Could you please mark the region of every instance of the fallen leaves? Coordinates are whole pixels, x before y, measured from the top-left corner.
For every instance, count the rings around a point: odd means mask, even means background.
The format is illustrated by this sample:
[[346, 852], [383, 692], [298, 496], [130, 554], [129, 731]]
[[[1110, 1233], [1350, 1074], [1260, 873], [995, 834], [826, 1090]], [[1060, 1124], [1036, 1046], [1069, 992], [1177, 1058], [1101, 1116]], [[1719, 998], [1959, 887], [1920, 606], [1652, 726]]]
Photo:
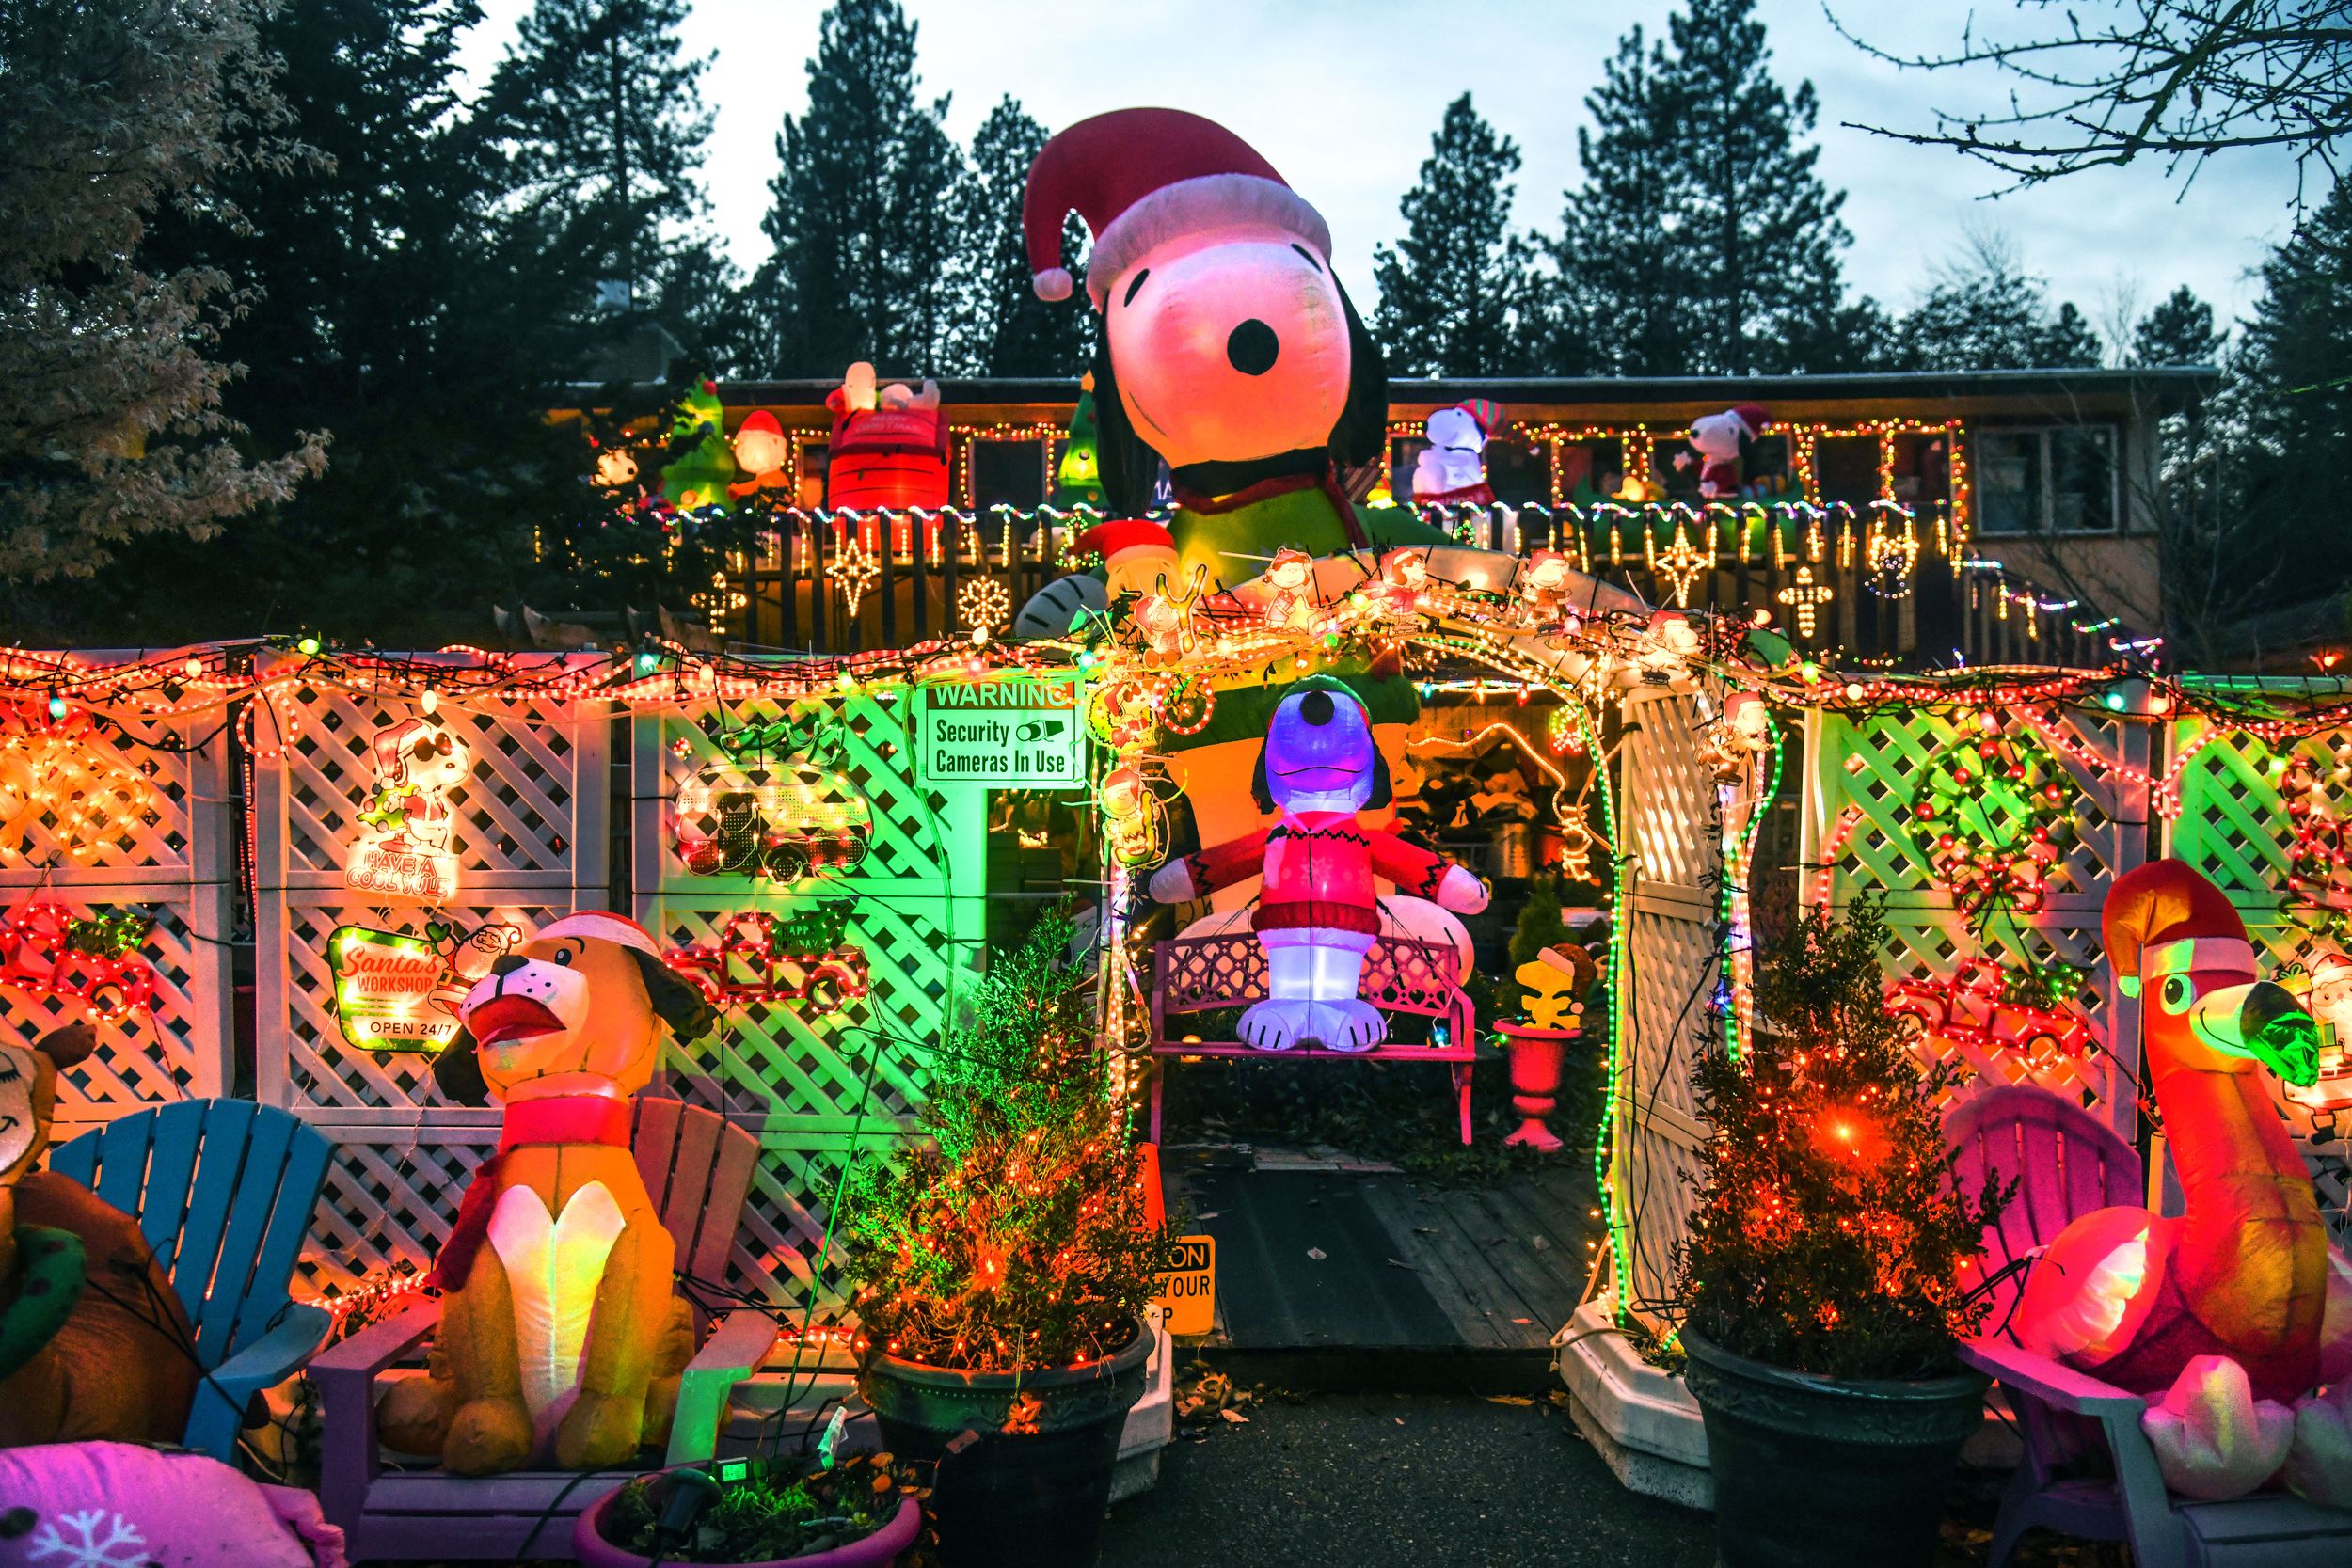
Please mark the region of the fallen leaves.
[[1306, 1256], [1311, 1260], [1319, 1261], [1326, 1260], [1327, 1255], [1320, 1247], [1311, 1247], [1307, 1250]]

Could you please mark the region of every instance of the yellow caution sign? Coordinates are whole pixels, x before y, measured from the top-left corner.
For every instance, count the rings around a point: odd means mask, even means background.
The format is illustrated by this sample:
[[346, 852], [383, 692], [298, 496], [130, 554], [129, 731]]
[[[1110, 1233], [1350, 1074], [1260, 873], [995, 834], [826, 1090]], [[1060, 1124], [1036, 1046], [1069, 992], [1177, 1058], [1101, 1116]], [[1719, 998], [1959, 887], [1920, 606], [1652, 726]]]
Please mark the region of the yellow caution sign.
[[1166, 1309], [1166, 1329], [1172, 1336], [1198, 1336], [1214, 1332], [1216, 1243], [1210, 1235], [1184, 1237], [1172, 1242], [1172, 1267], [1159, 1275], [1160, 1290], [1154, 1300]]

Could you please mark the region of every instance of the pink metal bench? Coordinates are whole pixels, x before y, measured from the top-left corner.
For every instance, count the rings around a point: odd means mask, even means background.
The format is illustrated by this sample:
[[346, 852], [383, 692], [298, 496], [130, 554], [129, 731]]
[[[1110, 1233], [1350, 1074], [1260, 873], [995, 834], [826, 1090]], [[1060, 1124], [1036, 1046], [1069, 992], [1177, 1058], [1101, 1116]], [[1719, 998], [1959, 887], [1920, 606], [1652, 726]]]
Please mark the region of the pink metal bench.
[[1376, 939], [1366, 956], [1360, 995], [1384, 1012], [1432, 1018], [1434, 1041], [1428, 1045], [1385, 1044], [1368, 1052], [1350, 1053], [1318, 1048], [1266, 1053], [1234, 1041], [1208, 1042], [1168, 1038], [1168, 1020], [1174, 1015], [1246, 1006], [1267, 997], [1264, 952], [1254, 933], [1243, 930], [1228, 934], [1164, 940], [1156, 944], [1152, 999], [1152, 1054], [1163, 1062], [1151, 1089], [1150, 1139], [1161, 1143], [1163, 1087], [1173, 1058], [1385, 1061], [1449, 1064], [1458, 1104], [1461, 1141], [1471, 1143], [1470, 1095], [1476, 1036], [1475, 1006], [1458, 984], [1458, 956], [1451, 946], [1387, 936]]

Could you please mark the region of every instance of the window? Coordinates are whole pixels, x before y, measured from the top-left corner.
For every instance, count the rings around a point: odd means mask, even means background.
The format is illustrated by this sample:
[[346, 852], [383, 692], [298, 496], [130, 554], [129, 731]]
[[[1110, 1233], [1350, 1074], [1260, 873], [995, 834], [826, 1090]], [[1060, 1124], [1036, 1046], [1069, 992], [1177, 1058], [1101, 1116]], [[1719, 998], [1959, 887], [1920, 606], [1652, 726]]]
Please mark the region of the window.
[[973, 504], [980, 511], [1000, 503], [1025, 510], [1036, 508], [1045, 500], [1047, 446], [1037, 438], [1011, 440], [975, 437], [968, 446]]
[[2120, 524], [2115, 428], [2106, 425], [1984, 430], [1976, 434], [1971, 455], [1979, 531], [1990, 535], [2053, 531], [2062, 533], [2113, 533]]
[[1860, 508], [1881, 498], [1880, 443], [1874, 436], [1822, 437], [1815, 442], [1813, 456], [1814, 481], [1821, 503], [1844, 502]]

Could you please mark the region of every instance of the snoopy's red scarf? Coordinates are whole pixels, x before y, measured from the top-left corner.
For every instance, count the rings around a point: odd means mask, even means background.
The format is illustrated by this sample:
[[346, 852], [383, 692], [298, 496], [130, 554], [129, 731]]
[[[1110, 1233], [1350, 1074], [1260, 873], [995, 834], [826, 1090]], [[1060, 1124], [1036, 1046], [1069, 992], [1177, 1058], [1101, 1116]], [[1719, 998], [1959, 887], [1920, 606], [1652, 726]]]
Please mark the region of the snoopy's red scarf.
[[424, 1283], [445, 1291], [462, 1288], [487, 1230], [501, 1187], [508, 1151], [525, 1146], [596, 1144], [626, 1148], [631, 1144], [631, 1108], [628, 1101], [592, 1094], [520, 1101], [505, 1106], [498, 1151], [477, 1168], [463, 1197], [453, 1227]]
[[1308, 489], [1321, 489], [1332, 502], [1353, 549], [1367, 550], [1372, 547], [1352, 503], [1338, 483], [1334, 469], [1327, 466], [1320, 475], [1307, 474], [1279, 475], [1256, 482], [1231, 495], [1220, 498], [1208, 498], [1179, 485], [1171, 487], [1179, 508], [1201, 515], [1217, 515], [1235, 512], [1286, 494]]

